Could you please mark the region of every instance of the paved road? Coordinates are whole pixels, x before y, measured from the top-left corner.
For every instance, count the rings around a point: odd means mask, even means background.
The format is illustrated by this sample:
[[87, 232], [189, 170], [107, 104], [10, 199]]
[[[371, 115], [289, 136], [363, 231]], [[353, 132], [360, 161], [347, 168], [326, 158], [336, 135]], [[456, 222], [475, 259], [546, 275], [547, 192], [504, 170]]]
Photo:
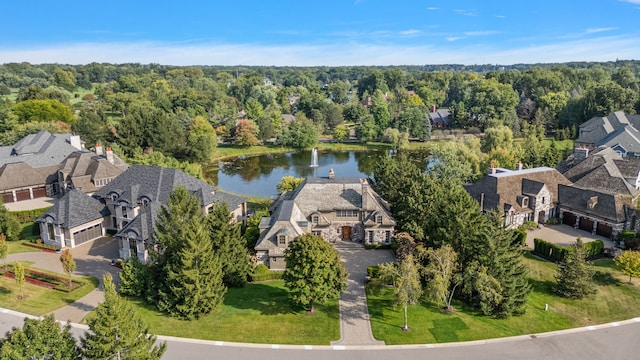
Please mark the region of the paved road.
[[359, 244], [339, 241], [336, 245], [349, 275], [346, 291], [342, 295], [339, 301], [341, 334], [341, 338], [338, 341], [332, 342], [332, 345], [384, 345], [384, 342], [375, 340], [372, 334], [370, 323], [365, 290], [365, 281], [367, 274], [367, 267], [373, 265], [378, 265], [382, 263], [395, 261], [391, 250], [366, 250]]

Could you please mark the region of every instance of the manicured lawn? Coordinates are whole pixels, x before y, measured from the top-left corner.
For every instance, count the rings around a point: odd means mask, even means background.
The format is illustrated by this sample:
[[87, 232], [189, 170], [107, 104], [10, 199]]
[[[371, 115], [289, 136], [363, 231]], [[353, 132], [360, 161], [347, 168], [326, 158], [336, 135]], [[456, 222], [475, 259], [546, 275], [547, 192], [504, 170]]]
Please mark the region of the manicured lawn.
[[[86, 295], [98, 286], [99, 282], [98, 279], [87, 276], [79, 278], [74, 278], [75, 280], [85, 282], [85, 285], [69, 293], [42, 287], [27, 283], [23, 285], [23, 292], [26, 298], [22, 300], [18, 299], [19, 291], [14, 280], [4, 276], [0, 276], [0, 307], [6, 308], [34, 315], [43, 315], [57, 309], [67, 305]], [[36, 270], [47, 273], [46, 271], [34, 268]]]
[[[375, 295], [369, 293], [368, 302], [374, 336], [388, 344], [419, 343], [437, 343], [485, 339], [544, 332], [621, 320], [640, 316], [640, 281], [635, 285], [626, 285], [625, 276], [612, 268], [612, 260], [598, 260], [591, 265], [597, 273], [594, 279], [598, 285], [598, 293], [590, 298], [582, 300], [570, 300], [555, 296], [551, 291], [557, 265], [527, 255], [525, 261], [530, 271], [530, 279], [533, 289], [526, 312], [523, 316], [498, 319], [481, 316], [477, 311], [459, 303], [454, 304], [456, 312], [449, 314], [443, 312], [433, 304], [427, 303], [409, 307], [408, 319], [412, 332], [402, 332], [403, 319], [401, 308], [394, 309], [390, 293]], [[549, 304], [549, 311], [544, 311], [545, 304]]]
[[35, 248], [22, 245], [22, 244], [30, 242], [27, 240], [20, 240], [18, 241], [7, 241], [7, 243], [9, 247], [9, 254], [21, 253], [28, 252], [37, 252], [42, 250], [40, 250]]
[[19, 237], [21, 240], [34, 240], [40, 238], [39, 229], [38, 224], [37, 226], [34, 222], [30, 222], [30, 223], [21, 224], [22, 229], [20, 234]]
[[318, 306], [315, 314], [310, 314], [300, 308], [292, 307], [288, 298], [288, 291], [284, 286], [282, 281], [248, 284], [242, 289], [229, 289], [225, 297], [224, 304], [210, 314], [198, 320], [186, 321], [175, 319], [157, 311], [140, 300], [134, 299], [130, 301], [150, 327], [150, 333], [190, 338], [238, 342], [281, 344], [314, 344], [329, 345], [330, 341], [340, 339], [338, 304], [336, 300], [325, 306]]

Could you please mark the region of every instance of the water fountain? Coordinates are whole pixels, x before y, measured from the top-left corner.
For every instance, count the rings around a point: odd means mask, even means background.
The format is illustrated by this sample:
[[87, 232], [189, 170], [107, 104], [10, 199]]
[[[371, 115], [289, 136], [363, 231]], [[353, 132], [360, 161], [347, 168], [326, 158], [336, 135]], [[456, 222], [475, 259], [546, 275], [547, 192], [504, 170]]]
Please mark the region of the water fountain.
[[318, 157], [317, 148], [313, 148], [312, 150], [312, 154], [311, 163], [310, 167], [314, 167], [314, 168], [319, 166], [318, 163]]

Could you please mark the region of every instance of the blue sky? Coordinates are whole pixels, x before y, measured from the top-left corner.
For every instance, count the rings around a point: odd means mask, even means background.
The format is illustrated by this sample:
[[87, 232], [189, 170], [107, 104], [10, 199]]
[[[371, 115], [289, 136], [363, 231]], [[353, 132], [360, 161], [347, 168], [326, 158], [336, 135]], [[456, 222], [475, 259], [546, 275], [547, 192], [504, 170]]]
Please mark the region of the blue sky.
[[44, 0], [20, 1], [13, 0], [2, 3], [0, 15], [0, 63], [15, 62], [84, 64], [92, 62], [130, 62], [181, 65], [260, 65], [299, 66], [461, 64], [501, 64], [580, 61], [607, 61], [619, 59], [640, 59], [640, 0], [451, 0], [447, 1], [435, 0], [315, 0], [175, 1], [117, 0], [92, 1]]

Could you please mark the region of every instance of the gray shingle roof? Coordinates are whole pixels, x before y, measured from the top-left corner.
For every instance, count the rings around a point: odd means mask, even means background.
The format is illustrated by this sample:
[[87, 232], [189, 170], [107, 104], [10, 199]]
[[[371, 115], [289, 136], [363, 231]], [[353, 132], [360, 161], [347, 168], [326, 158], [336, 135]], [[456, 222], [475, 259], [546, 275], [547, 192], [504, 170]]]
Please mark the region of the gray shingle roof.
[[158, 212], [163, 205], [158, 203], [150, 203], [148, 206], [141, 210], [139, 214], [128, 224], [124, 228], [117, 232], [114, 236], [121, 237], [126, 235], [131, 232], [135, 233], [139, 239], [151, 239], [154, 230]]
[[78, 190], [72, 190], [56, 201], [54, 205], [46, 212], [37, 219], [36, 222], [44, 222], [48, 218], [52, 218], [54, 223], [68, 229], [102, 218], [108, 214], [106, 207], [102, 202]]
[[225, 202], [230, 210], [234, 210], [242, 204], [248, 201], [247, 199], [241, 196], [236, 195], [228, 193], [219, 190], [214, 193], [214, 202]]
[[[630, 134], [623, 129], [630, 126], [633, 128], [630, 132], [638, 131], [635, 129], [640, 129], [640, 115], [629, 115], [621, 111], [617, 111], [605, 117], [595, 117], [587, 121], [579, 126], [579, 136], [575, 143], [592, 144], [598, 146], [599, 142], [605, 141], [605, 138], [614, 138], [620, 134], [624, 137], [626, 137]], [[611, 141], [606, 141], [607, 145]]]
[[14, 145], [0, 147], [0, 166], [9, 163], [23, 162], [35, 168], [47, 166], [56, 165], [62, 161], [70, 154], [81, 149], [71, 146], [71, 134], [51, 134], [45, 130], [38, 133], [28, 135], [19, 141]]
[[[590, 215], [618, 223], [624, 221], [625, 217], [625, 207], [631, 206], [631, 199], [627, 196], [616, 194], [602, 192], [594, 190], [584, 189], [571, 186], [560, 185], [559, 196], [558, 202], [561, 208], [570, 210]], [[592, 197], [597, 197], [597, 204], [591, 208], [588, 207], [588, 202]]]
[[37, 168], [36, 169], [25, 163], [21, 162], [19, 163], [13, 163], [5, 164], [0, 167], [0, 191], [9, 190], [18, 188], [31, 186], [44, 185], [52, 181], [58, 169], [58, 165]]
[[95, 153], [87, 151], [76, 151], [68, 156], [63, 162], [60, 170], [65, 174], [66, 178], [71, 180], [73, 187], [89, 193], [94, 192], [99, 188], [95, 186], [95, 181], [101, 179], [113, 179], [119, 175], [128, 168], [128, 165], [118, 157], [114, 155], [114, 164], [110, 163], [104, 155], [96, 155]]

